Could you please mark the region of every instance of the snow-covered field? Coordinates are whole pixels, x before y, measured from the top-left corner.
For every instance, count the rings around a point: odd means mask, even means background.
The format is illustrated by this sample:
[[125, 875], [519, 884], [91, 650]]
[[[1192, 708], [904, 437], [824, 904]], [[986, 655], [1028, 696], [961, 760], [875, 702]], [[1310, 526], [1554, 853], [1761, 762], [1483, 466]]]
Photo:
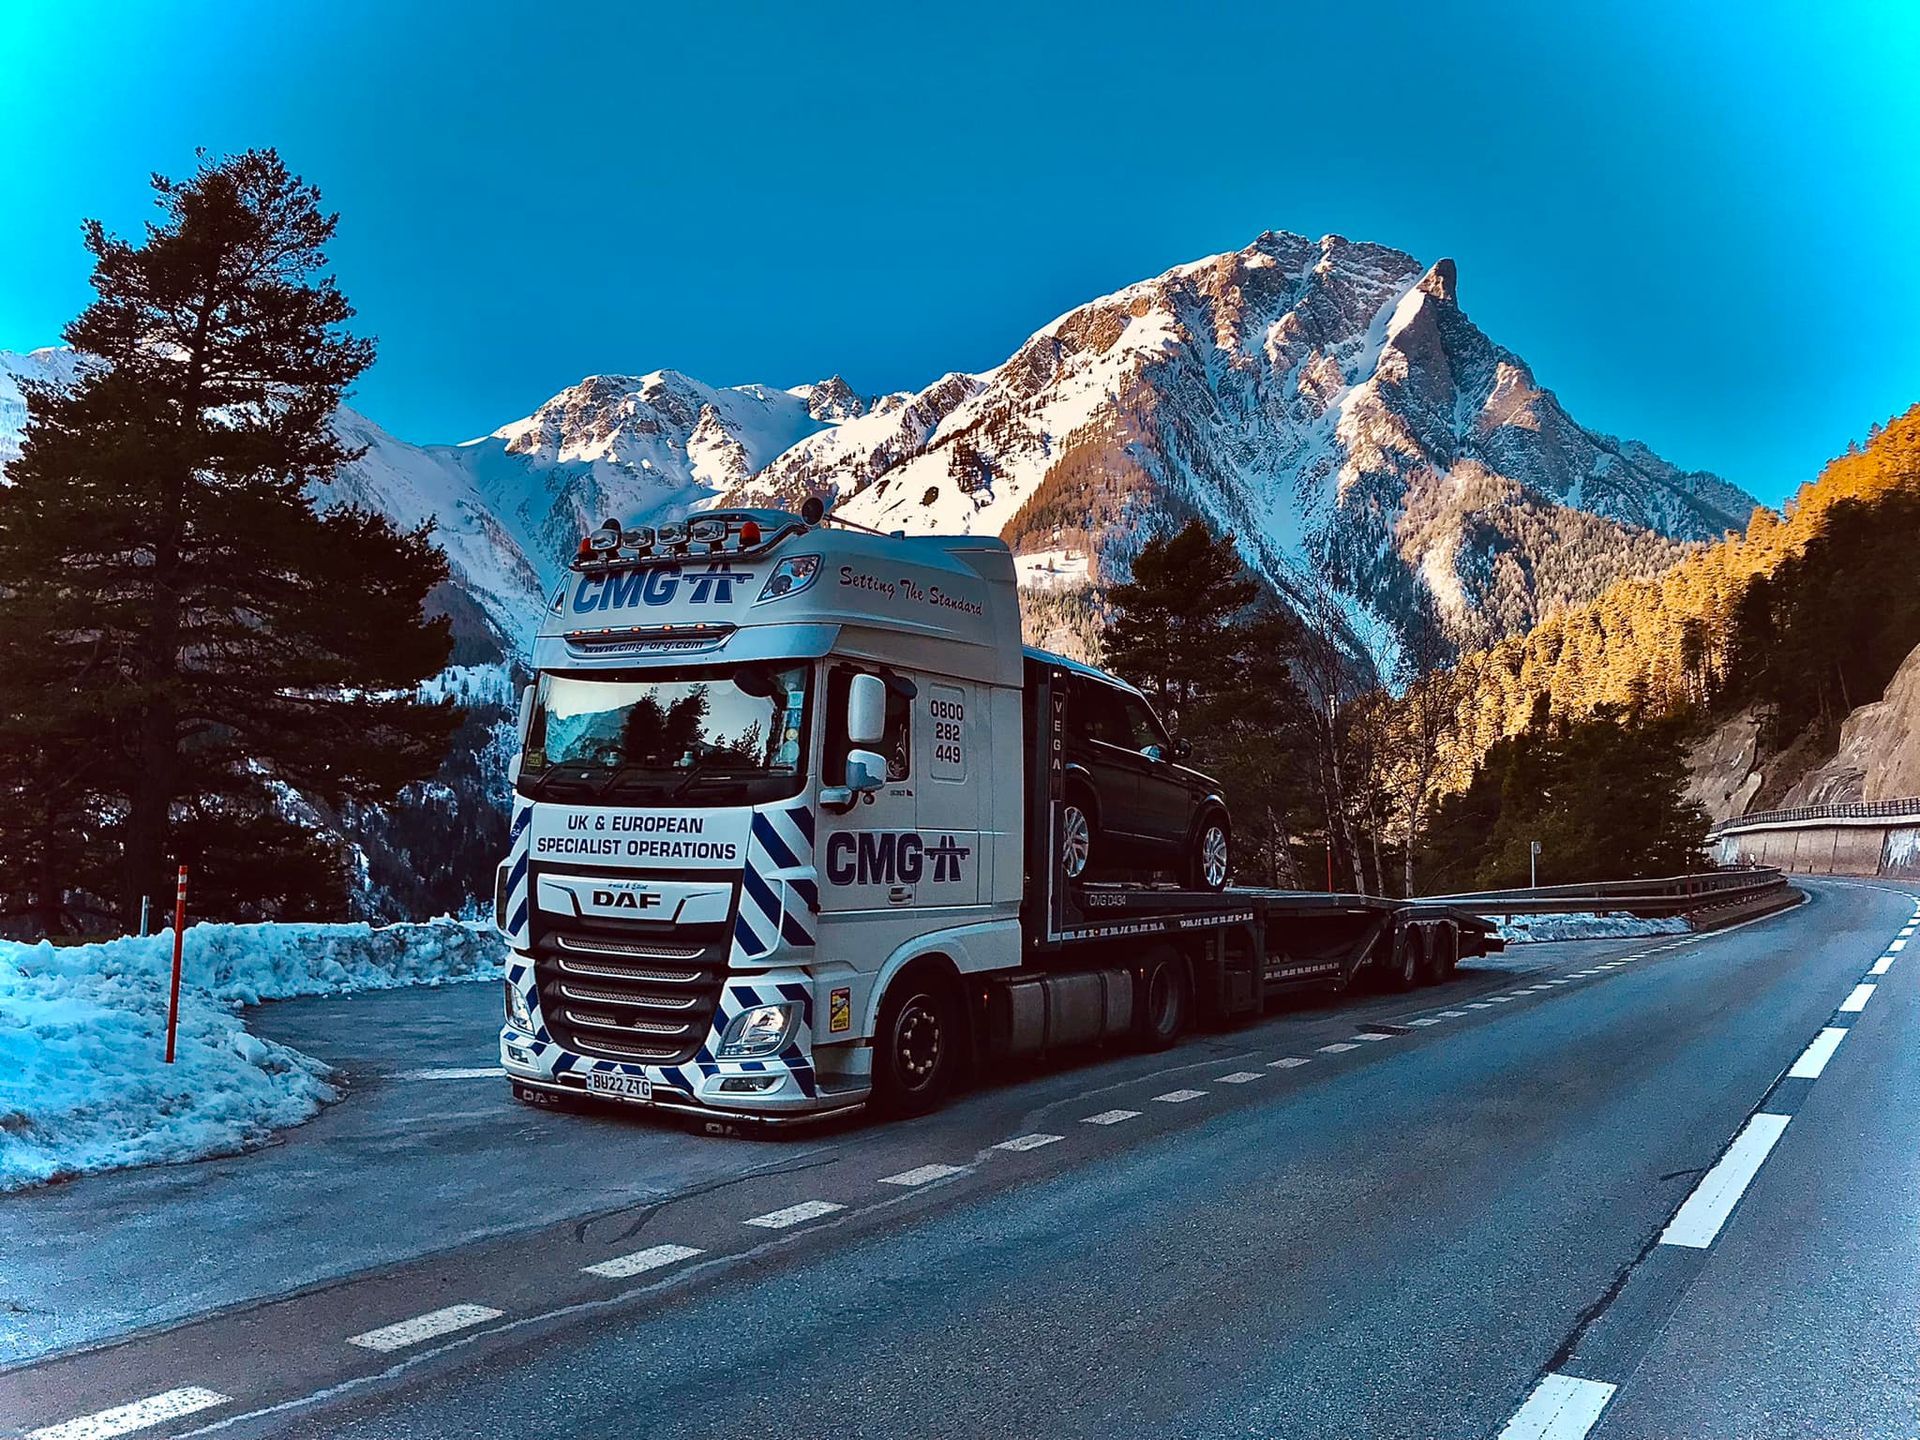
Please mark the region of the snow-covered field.
[[249, 1033], [238, 1007], [267, 1000], [500, 977], [501, 943], [489, 924], [443, 921], [411, 925], [197, 925], [186, 931], [176, 1063], [163, 1063], [172, 934], [63, 947], [0, 943], [0, 1191], [106, 1169], [232, 1153], [263, 1143], [275, 1129], [302, 1122], [338, 1095], [322, 1062]]
[[1596, 912], [1514, 916], [1489, 915], [1499, 926], [1498, 933], [1510, 943], [1639, 937], [1690, 933], [1690, 926], [1680, 917], [1644, 918], [1621, 912], [1597, 913]]

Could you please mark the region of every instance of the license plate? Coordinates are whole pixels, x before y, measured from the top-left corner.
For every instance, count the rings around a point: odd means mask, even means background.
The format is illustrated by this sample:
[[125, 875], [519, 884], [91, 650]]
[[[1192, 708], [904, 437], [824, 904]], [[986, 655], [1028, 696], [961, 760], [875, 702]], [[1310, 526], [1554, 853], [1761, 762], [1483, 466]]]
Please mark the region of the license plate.
[[653, 1086], [651, 1080], [643, 1077], [589, 1071], [586, 1076], [588, 1092], [627, 1099], [645, 1101], [651, 1101]]

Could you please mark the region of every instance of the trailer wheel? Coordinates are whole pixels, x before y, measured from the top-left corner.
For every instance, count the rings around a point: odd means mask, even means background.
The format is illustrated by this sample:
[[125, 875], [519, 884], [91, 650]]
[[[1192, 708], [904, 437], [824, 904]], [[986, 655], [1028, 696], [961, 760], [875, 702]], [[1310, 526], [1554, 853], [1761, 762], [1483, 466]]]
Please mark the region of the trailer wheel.
[[1404, 992], [1415, 988], [1425, 967], [1424, 927], [1403, 925], [1395, 927], [1389, 959], [1382, 976], [1385, 988], [1397, 992]]
[[1171, 948], [1162, 947], [1152, 951], [1137, 975], [1136, 1006], [1136, 1037], [1141, 1049], [1152, 1053], [1168, 1049], [1177, 1042], [1187, 1028], [1192, 1011], [1192, 978], [1182, 957]]
[[873, 1081], [874, 1107], [890, 1116], [919, 1115], [937, 1108], [945, 1100], [962, 1059], [963, 1038], [957, 999], [952, 985], [936, 971], [923, 969], [895, 980], [881, 1008], [874, 1040]]
[[1422, 927], [1421, 963], [1419, 969], [1419, 983], [1425, 985], [1438, 984], [1446, 978], [1448, 971], [1446, 960], [1446, 935], [1450, 927], [1443, 923]]
[[1437, 946], [1439, 952], [1435, 967], [1436, 980], [1444, 981], [1452, 977], [1456, 970], [1460, 958], [1461, 938], [1459, 927], [1449, 921], [1441, 926]]

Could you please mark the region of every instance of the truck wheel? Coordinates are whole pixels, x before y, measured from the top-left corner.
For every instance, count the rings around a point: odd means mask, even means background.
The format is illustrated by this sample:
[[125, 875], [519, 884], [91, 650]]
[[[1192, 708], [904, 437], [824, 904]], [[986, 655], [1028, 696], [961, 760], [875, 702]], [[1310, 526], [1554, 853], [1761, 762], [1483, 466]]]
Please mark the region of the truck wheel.
[[1217, 892], [1224, 889], [1230, 874], [1230, 824], [1223, 814], [1214, 811], [1204, 818], [1195, 837], [1189, 859], [1188, 883], [1194, 888]]
[[1414, 988], [1423, 968], [1424, 946], [1422, 929], [1410, 926], [1397, 927], [1393, 937], [1393, 947], [1383, 978], [1386, 989], [1403, 993]]
[[1444, 925], [1424, 926], [1418, 978], [1422, 986], [1440, 983], [1447, 976], [1444, 935], [1448, 927]]
[[938, 1107], [947, 1096], [961, 1057], [962, 1040], [958, 1009], [951, 985], [937, 974], [924, 972], [895, 981], [882, 1005], [874, 1038], [873, 1103], [882, 1114], [901, 1116], [924, 1114]]
[[1091, 865], [1095, 838], [1095, 826], [1091, 807], [1083, 795], [1075, 791], [1069, 795], [1062, 806], [1060, 860], [1063, 873], [1068, 880], [1079, 880], [1085, 877]]
[[1176, 1043], [1187, 1028], [1192, 1009], [1192, 980], [1184, 960], [1169, 947], [1152, 952], [1139, 974], [1136, 995], [1136, 1035], [1140, 1048], [1149, 1052], [1163, 1051]]
[[1458, 927], [1450, 922], [1440, 926], [1437, 948], [1438, 953], [1434, 969], [1437, 981], [1444, 981], [1451, 978], [1456, 970], [1460, 956], [1460, 932]]

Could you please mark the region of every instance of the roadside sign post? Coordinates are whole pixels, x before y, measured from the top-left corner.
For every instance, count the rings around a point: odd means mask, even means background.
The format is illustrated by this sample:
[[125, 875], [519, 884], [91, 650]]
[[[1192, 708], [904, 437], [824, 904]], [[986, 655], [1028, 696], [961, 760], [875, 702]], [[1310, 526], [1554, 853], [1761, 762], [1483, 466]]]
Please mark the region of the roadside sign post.
[[1538, 888], [1537, 871], [1537, 863], [1542, 847], [1538, 840], [1532, 840], [1530, 844], [1530, 888]]
[[149, 933], [151, 897], [143, 895], [141, 899], [141, 909], [138, 933], [142, 938]]
[[165, 1064], [174, 1064], [179, 998], [182, 969], [184, 920], [185, 921], [188, 867], [181, 864], [178, 874], [173, 935], [173, 955], [165, 1053]]

